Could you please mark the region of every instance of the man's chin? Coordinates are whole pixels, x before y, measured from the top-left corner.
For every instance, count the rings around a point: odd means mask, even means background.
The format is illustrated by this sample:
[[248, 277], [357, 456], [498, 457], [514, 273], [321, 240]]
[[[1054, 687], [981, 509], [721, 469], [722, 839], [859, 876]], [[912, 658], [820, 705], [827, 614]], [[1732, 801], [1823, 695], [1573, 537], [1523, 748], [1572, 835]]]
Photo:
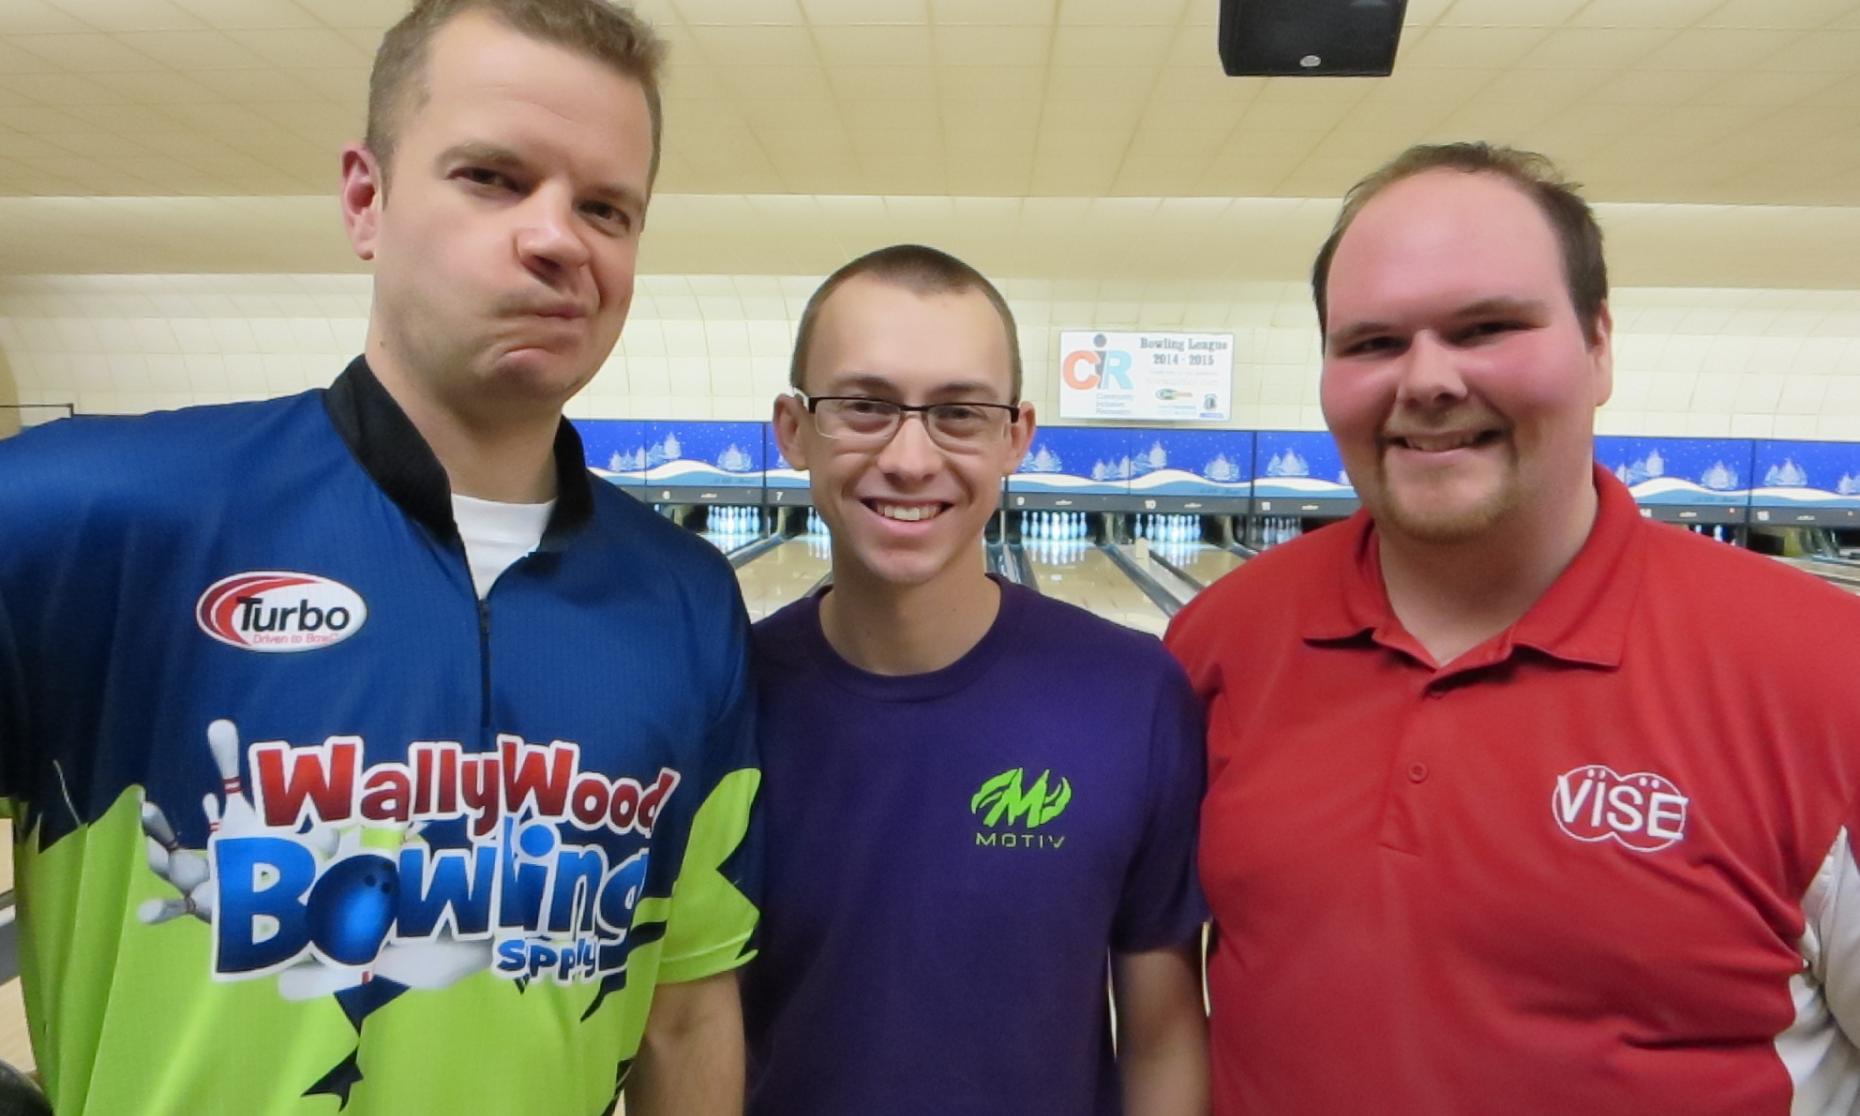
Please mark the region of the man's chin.
[[1396, 497], [1387, 501], [1384, 507], [1371, 509], [1380, 528], [1419, 542], [1432, 545], [1451, 545], [1475, 542], [1491, 533], [1504, 518], [1508, 505], [1497, 493], [1477, 498], [1440, 498], [1418, 499]]

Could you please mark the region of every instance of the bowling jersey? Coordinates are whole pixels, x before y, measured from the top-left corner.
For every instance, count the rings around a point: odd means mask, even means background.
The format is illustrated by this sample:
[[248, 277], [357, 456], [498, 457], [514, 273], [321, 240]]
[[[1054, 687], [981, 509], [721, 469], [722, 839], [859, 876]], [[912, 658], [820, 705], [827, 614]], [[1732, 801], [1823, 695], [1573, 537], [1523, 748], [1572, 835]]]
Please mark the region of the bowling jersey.
[[756, 786], [747, 621], [731, 570], [713, 548], [586, 473], [578, 436], [563, 422], [555, 444], [558, 498], [540, 547], [507, 568], [480, 602], [454, 526], [445, 472], [403, 413], [359, 358], [329, 389], [267, 402], [51, 424], [0, 445], [0, 787], [16, 823], [22, 976], [35, 1053], [50, 1096], [64, 1116], [511, 1113], [587, 1116], [610, 1111], [636, 1052], [656, 985], [727, 972], [749, 957], [759, 863], [748, 825]]
[[1203, 810], [1201, 869], [1216, 927], [1210, 974], [1216, 1114], [1651, 1114], [1744, 1116], [1860, 1112], [1860, 884], [1850, 844], [1860, 786], [1860, 600], [1765, 558], [1641, 517], [1625, 486], [1598, 468], [1599, 515], [1580, 553], [1521, 619], [1441, 668], [1392, 614], [1381, 576], [1375, 527], [1365, 514], [1264, 554], [1211, 587], [1175, 618], [1168, 639], [1208, 706], [1210, 783]]
[[1202, 749], [1198, 710], [1181, 671], [1157, 641], [1021, 587], [1003, 583], [998, 618], [978, 644], [948, 668], [912, 676], [871, 675], [840, 658], [820, 630], [818, 596], [791, 605], [755, 626], [764, 773], [763, 820], [769, 834], [760, 953], [744, 976], [751, 1116], [1106, 1116], [1121, 1110], [1105, 994], [1107, 954], [1171, 947], [1196, 939], [1205, 916], [1192, 868]]

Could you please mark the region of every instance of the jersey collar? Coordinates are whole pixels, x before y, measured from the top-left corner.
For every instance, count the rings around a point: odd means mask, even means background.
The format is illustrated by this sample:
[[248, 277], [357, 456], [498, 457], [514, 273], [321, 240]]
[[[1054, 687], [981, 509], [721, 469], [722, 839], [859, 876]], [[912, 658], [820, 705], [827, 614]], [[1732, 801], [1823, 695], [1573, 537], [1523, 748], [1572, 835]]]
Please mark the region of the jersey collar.
[[[411, 421], [368, 366], [365, 357], [357, 356], [324, 394], [325, 407], [335, 428], [362, 467], [400, 508], [443, 540], [458, 538], [452, 510], [450, 485], [443, 467]], [[582, 444], [571, 423], [561, 419], [554, 442], [557, 486], [557, 500], [539, 549], [559, 549], [593, 514], [593, 494]]]
[[[1599, 508], [1591, 533], [1574, 559], [1537, 602], [1511, 627], [1453, 661], [1443, 674], [1475, 669], [1504, 661], [1520, 646], [1568, 662], [1612, 669], [1620, 664], [1633, 604], [1637, 598], [1644, 561], [1641, 516], [1630, 492], [1617, 478], [1598, 465], [1593, 468]], [[1382, 577], [1373, 521], [1365, 510], [1357, 512], [1343, 529], [1349, 548], [1335, 593], [1320, 597], [1303, 634], [1306, 641], [1326, 643], [1367, 639], [1425, 662], [1426, 656], [1392, 612]]]

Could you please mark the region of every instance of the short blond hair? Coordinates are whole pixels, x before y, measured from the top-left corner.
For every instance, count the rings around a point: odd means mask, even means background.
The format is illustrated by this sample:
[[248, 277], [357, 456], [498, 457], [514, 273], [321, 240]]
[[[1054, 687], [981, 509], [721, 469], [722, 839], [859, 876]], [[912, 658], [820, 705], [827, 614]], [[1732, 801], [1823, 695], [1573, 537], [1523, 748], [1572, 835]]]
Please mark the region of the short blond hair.
[[655, 179], [661, 158], [662, 110], [659, 80], [667, 46], [646, 21], [628, 8], [605, 0], [417, 0], [412, 9], [384, 35], [375, 56], [370, 78], [366, 141], [386, 175], [400, 127], [426, 96], [425, 70], [432, 40], [446, 24], [466, 13], [482, 12], [524, 35], [582, 53], [639, 83], [645, 93], [651, 128], [651, 156], [648, 185]]

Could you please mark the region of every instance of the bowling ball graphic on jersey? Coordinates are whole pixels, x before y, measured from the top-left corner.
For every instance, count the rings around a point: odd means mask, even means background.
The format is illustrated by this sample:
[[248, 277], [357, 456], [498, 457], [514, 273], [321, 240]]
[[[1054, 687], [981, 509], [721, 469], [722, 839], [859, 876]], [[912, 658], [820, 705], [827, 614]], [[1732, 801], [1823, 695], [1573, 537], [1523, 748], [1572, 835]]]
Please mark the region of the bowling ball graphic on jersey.
[[396, 863], [385, 856], [365, 853], [344, 858], [330, 865], [312, 887], [307, 904], [307, 919], [311, 942], [325, 955], [340, 964], [359, 967], [375, 959], [396, 919], [400, 891]]

